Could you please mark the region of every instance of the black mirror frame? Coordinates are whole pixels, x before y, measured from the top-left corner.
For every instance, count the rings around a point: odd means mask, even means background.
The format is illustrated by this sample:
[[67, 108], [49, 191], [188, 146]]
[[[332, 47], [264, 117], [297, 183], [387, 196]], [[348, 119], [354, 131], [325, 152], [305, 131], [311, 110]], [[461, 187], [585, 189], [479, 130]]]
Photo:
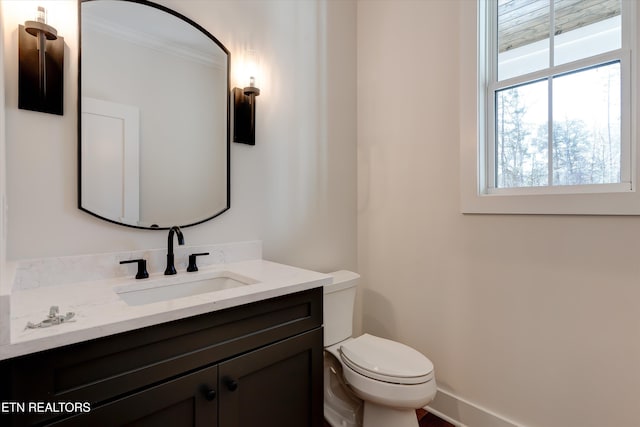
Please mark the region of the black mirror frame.
[[81, 103], [82, 93], [81, 66], [82, 44], [81, 27], [82, 21], [82, 3], [101, 0], [80, 0], [78, 3], [78, 53], [77, 120], [77, 152], [78, 156], [77, 161], [78, 166], [77, 171], [77, 201], [79, 209], [93, 216], [108, 222], [132, 228], [152, 230], [168, 230], [171, 226], [176, 225], [182, 228], [188, 227], [203, 223], [215, 218], [230, 209], [231, 190], [230, 185], [231, 176], [230, 171], [231, 164], [230, 159], [231, 144], [230, 143], [230, 110], [231, 106], [230, 85], [230, 71], [231, 55], [229, 51], [219, 40], [203, 27], [189, 18], [167, 7], [145, 0], [118, 0], [131, 3], [135, 3], [155, 8], [174, 16], [186, 22], [201, 32], [215, 43], [227, 56], [227, 86], [226, 90], [227, 96], [227, 115], [226, 120], [227, 130], [226, 135], [227, 157], [227, 200], [225, 208], [209, 217], [189, 224], [176, 224], [165, 226], [147, 227], [123, 223], [110, 219], [88, 210], [82, 207], [82, 166], [81, 137], [82, 133], [81, 122], [81, 116], [82, 112]]

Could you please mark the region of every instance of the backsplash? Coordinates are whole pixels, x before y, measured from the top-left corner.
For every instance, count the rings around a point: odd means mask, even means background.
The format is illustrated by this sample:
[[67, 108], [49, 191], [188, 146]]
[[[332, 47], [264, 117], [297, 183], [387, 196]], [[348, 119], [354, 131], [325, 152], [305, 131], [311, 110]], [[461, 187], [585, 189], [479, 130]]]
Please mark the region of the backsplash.
[[[82, 282], [117, 278], [129, 276], [134, 277], [136, 272], [136, 264], [118, 264], [123, 260], [143, 258], [147, 260], [147, 269], [150, 275], [164, 272], [166, 265], [167, 248], [149, 250], [120, 252], [23, 260], [16, 262], [12, 291], [48, 286], [54, 286]], [[194, 253], [209, 252], [211, 255], [198, 257], [198, 265], [202, 267], [246, 260], [262, 258], [262, 245], [260, 241], [242, 242], [210, 245], [184, 246], [174, 245], [175, 266], [179, 274], [185, 271], [188, 263], [188, 255]]]

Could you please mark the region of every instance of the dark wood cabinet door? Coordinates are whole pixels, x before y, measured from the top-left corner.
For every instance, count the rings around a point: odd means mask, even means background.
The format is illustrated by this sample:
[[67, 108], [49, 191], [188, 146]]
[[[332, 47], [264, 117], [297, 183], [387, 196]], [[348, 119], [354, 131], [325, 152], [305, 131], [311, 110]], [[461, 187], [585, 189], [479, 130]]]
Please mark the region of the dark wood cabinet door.
[[104, 426], [152, 427], [160, 426], [183, 427], [197, 427], [202, 426], [217, 427], [218, 415], [217, 366], [213, 366], [168, 381], [98, 407], [85, 414], [81, 414], [48, 425], [69, 427]]
[[322, 327], [311, 331], [262, 348], [224, 362], [219, 365], [219, 414], [220, 426], [233, 427], [259, 426], [264, 427], [321, 427], [323, 419], [322, 396], [323, 391], [322, 376]]

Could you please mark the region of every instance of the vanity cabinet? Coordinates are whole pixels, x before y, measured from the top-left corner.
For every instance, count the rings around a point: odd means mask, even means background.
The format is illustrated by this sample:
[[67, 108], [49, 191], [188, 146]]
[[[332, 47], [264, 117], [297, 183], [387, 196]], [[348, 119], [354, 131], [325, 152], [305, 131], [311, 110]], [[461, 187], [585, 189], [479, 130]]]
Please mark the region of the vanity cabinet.
[[283, 427], [322, 426], [322, 339], [322, 288], [310, 290], [140, 329], [9, 360], [0, 363], [2, 400], [17, 402], [51, 402], [59, 404], [90, 404], [90, 411], [67, 413], [23, 413], [3, 414], [2, 425], [108, 426], [115, 425], [148, 426], [217, 426], [221, 427], [274, 426]]

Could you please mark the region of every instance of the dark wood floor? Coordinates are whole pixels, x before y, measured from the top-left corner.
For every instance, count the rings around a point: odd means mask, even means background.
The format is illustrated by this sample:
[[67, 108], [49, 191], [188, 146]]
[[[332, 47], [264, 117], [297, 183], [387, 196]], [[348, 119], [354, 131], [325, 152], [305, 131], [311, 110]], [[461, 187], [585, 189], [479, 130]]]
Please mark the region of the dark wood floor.
[[[415, 412], [417, 413], [417, 417], [419, 421], [419, 427], [454, 427], [454, 425], [448, 422], [443, 420], [432, 414], [422, 409], [419, 409]], [[325, 420], [324, 427], [331, 427]]]
[[428, 412], [423, 409], [419, 409], [415, 412], [417, 412], [417, 416], [419, 420], [419, 427], [454, 427], [454, 425]]

